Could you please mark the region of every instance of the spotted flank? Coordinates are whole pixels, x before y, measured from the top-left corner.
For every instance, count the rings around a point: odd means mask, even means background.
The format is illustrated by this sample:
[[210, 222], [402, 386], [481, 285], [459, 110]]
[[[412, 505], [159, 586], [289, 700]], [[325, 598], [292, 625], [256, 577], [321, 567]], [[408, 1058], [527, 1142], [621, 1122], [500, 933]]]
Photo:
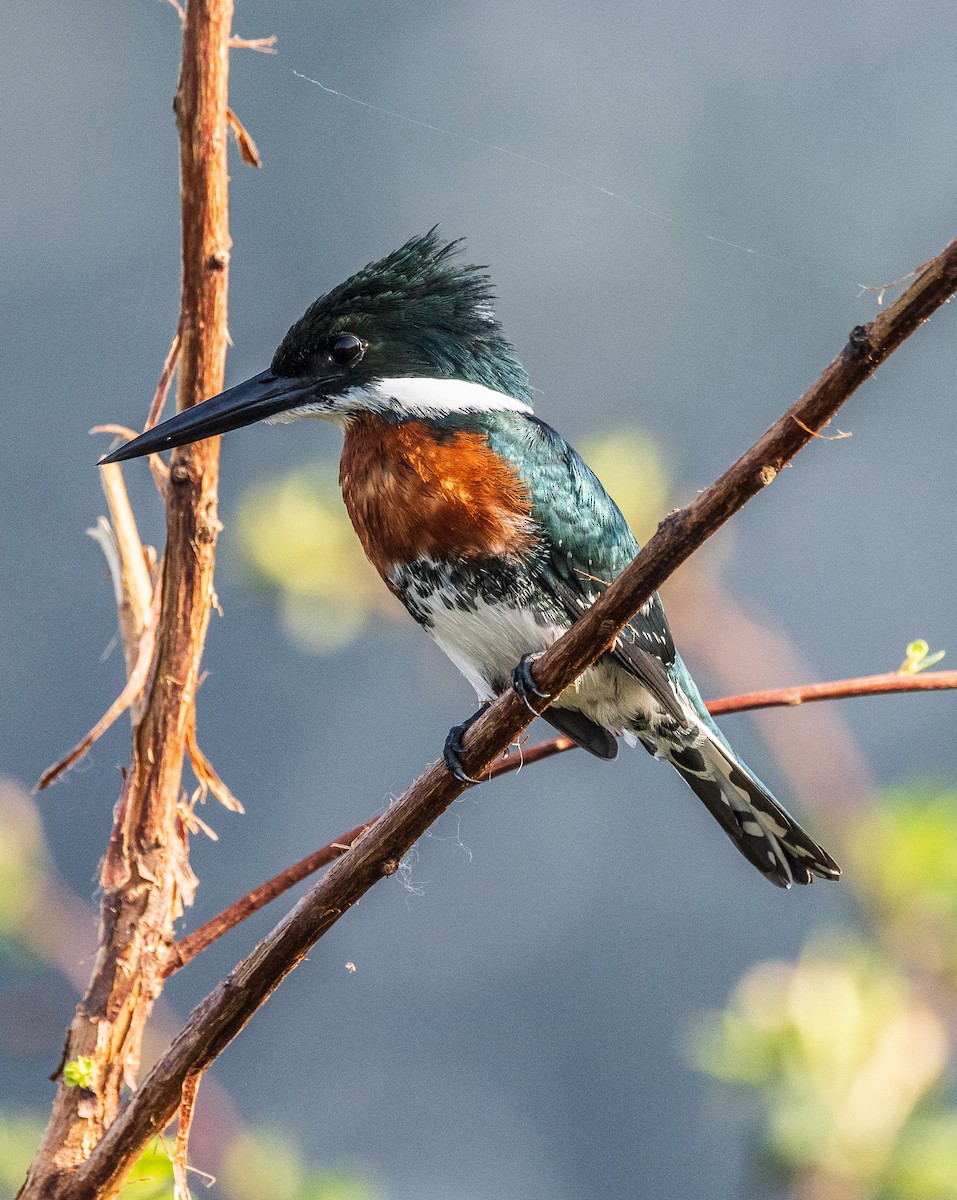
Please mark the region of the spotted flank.
[[678, 746], [659, 742], [655, 751], [671, 763], [726, 832], [742, 854], [770, 881], [783, 888], [789, 888], [792, 883], [810, 884], [814, 876], [835, 881], [840, 877], [840, 869], [830, 856], [808, 836], [742, 762], [707, 734], [699, 745]]

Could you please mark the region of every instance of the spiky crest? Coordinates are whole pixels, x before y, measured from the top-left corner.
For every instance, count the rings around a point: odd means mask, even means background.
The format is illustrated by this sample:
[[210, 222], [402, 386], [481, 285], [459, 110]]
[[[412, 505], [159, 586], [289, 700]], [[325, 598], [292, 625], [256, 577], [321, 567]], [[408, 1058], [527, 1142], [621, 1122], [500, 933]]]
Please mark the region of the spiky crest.
[[313, 303], [287, 333], [272, 360], [272, 370], [277, 376], [307, 376], [338, 334], [351, 332], [369, 344], [362, 362], [351, 373], [353, 387], [384, 378], [444, 378], [479, 384], [528, 403], [528, 379], [493, 312], [494, 291], [484, 268], [456, 260], [463, 242], [442, 240], [436, 227], [381, 259], [371, 263]]

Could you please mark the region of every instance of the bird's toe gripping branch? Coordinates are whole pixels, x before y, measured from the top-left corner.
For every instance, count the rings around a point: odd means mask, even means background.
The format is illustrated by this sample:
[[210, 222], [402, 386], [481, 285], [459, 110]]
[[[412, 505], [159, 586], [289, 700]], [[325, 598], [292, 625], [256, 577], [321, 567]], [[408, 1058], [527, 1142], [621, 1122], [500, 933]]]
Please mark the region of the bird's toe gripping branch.
[[[463, 740], [467, 731], [489, 708], [489, 703], [485, 703], [463, 722], [452, 727], [449, 731], [443, 749], [443, 761], [448, 771], [459, 781], [468, 784], [477, 784], [483, 782], [468, 775], [461, 762], [461, 755], [464, 750]], [[537, 686], [531, 671], [531, 665], [541, 654], [525, 654], [514, 669], [511, 678], [512, 686], [530, 711], [536, 716], [541, 715], [532, 700], [552, 700], [551, 694], [544, 692]]]
[[452, 727], [446, 738], [443, 750], [443, 760], [448, 771], [459, 781], [468, 784], [477, 784], [483, 781], [470, 777], [465, 771], [461, 762], [461, 755], [464, 749], [463, 739], [466, 732], [490, 707], [490, 703], [485, 703], [463, 722]]
[[513, 688], [523, 701], [528, 709], [536, 716], [540, 715], [539, 709], [532, 703], [532, 698], [551, 700], [554, 696], [539, 689], [531, 672], [531, 665], [541, 654], [525, 654], [513, 670], [511, 678]]

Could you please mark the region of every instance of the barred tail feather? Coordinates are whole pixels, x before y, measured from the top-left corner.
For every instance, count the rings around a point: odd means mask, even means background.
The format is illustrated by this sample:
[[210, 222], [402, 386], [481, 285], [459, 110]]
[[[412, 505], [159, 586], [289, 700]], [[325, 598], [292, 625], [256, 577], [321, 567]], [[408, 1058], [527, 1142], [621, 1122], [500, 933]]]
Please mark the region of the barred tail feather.
[[840, 877], [840, 868], [829, 855], [808, 836], [766, 788], [729, 749], [709, 736], [697, 746], [682, 748], [661, 742], [655, 747], [657, 753], [671, 763], [726, 832], [742, 854], [775, 885], [787, 889], [792, 883], [810, 884], [814, 876], [834, 880]]

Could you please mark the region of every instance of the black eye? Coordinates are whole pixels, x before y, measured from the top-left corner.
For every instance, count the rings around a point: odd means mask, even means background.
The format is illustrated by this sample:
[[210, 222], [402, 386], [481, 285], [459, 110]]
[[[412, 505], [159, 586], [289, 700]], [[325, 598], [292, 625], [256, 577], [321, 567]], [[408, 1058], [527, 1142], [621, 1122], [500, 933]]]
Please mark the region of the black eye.
[[352, 364], [360, 359], [365, 349], [365, 345], [356, 335], [349, 333], [341, 333], [335, 337], [330, 350], [330, 356], [337, 365], [344, 366]]

